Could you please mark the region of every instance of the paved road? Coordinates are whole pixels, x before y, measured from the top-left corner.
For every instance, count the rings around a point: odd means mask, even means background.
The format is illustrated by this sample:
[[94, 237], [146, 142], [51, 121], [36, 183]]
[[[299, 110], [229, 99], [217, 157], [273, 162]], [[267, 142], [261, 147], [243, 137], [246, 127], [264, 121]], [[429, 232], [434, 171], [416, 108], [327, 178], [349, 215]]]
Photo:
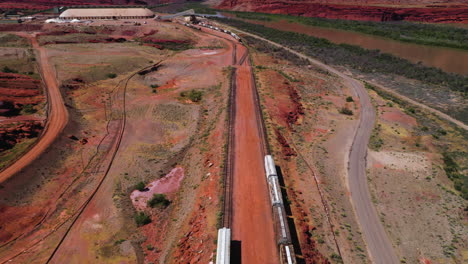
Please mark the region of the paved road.
[[4, 170], [0, 172], [0, 183], [1, 183], [20, 171], [41, 155], [53, 142], [62, 131], [67, 123], [68, 119], [68, 113], [65, 107], [55, 76], [53, 69], [49, 63], [46, 51], [44, 47], [40, 47], [35, 36], [23, 33], [18, 33], [18, 35], [28, 38], [31, 42], [34, 49], [38, 51], [39, 55], [39, 62], [41, 70], [47, 96], [48, 110], [48, 118], [42, 135], [31, 149], [11, 165]]
[[275, 46], [280, 47], [330, 72], [335, 74], [343, 79], [355, 93], [359, 97], [361, 105], [361, 111], [358, 129], [356, 130], [354, 139], [349, 156], [349, 163], [348, 178], [352, 202], [367, 245], [369, 254], [373, 263], [382, 264], [395, 264], [399, 262], [389, 239], [384, 229], [371, 200], [368, 188], [366, 173], [366, 164], [367, 148], [369, 140], [375, 121], [375, 113], [364, 85], [360, 82], [340, 72], [333, 68], [307, 56], [289, 48], [250, 33], [235, 29], [237, 31], [269, 43]]

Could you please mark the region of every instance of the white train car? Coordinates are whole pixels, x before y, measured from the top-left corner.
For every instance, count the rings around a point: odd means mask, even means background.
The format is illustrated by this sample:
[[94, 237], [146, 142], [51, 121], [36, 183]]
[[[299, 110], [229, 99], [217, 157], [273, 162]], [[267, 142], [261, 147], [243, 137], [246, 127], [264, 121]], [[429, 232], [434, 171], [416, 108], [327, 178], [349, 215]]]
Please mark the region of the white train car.
[[218, 230], [217, 249], [216, 260], [216, 264], [229, 264], [230, 262], [231, 240], [231, 230], [228, 228], [224, 227]]
[[272, 156], [270, 155], [266, 155], [264, 159], [265, 165], [265, 170], [267, 178], [268, 178], [271, 176], [277, 176], [277, 173], [274, 161]]

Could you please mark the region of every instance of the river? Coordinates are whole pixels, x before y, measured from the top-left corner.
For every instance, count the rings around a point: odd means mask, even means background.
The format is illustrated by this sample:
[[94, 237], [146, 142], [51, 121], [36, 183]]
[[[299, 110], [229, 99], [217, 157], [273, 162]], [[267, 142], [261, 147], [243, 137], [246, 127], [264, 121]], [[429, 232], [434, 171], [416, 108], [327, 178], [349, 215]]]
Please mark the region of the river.
[[[384, 53], [388, 53], [408, 60], [414, 63], [420, 62], [424, 65], [439, 68], [447, 72], [456, 73], [464, 75], [468, 75], [468, 52], [460, 49], [431, 46], [402, 42], [382, 37], [376, 36], [350, 31], [311, 26], [285, 20], [273, 21], [262, 21], [242, 19], [247, 22], [252, 23], [259, 24], [276, 29], [286, 31], [290, 31], [327, 39], [332, 42], [340, 44], [344, 43], [358, 46], [368, 49], [377, 49]], [[232, 14], [226, 14], [226, 16], [232, 16]]]

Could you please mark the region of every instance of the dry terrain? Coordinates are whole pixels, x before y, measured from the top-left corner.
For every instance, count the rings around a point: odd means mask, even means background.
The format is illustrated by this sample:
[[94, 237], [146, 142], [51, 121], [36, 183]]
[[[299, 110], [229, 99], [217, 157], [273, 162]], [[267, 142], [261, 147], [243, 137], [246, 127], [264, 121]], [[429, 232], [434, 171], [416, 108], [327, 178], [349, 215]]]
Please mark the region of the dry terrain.
[[39, 74], [38, 67], [35, 54], [28, 39], [9, 33], [1, 33], [0, 36], [0, 139], [0, 171], [3, 170], [36, 143], [37, 138], [42, 133], [45, 121], [46, 108], [45, 103], [44, 87]]
[[346, 102], [347, 96], [352, 96], [352, 92], [337, 78], [309, 65], [303, 61], [289, 57], [282, 52], [272, 52], [259, 47], [260, 43], [252, 44], [258, 50], [255, 54], [256, 75], [269, 138], [273, 149], [273, 154], [281, 170], [290, 209], [289, 213], [297, 228], [292, 232], [297, 234], [300, 250], [296, 249], [300, 256], [300, 260], [306, 263], [319, 262], [344, 263], [364, 263], [368, 261], [364, 244], [349, 199], [346, 175], [346, 163], [347, 153], [343, 151], [343, 146], [349, 146], [352, 141], [352, 135], [349, 131], [354, 130], [357, 124], [355, 116], [349, 116], [338, 113], [343, 106], [359, 113], [359, 102]]
[[387, 96], [379, 96], [374, 90], [369, 90], [377, 113], [378, 120], [372, 136], [368, 158], [368, 177], [372, 198], [394, 246], [402, 260], [411, 263], [460, 263], [466, 262], [467, 235], [466, 220], [466, 202], [447, 175], [446, 170], [449, 165], [449, 159], [455, 162], [461, 173], [465, 170], [467, 141], [466, 131], [438, 118], [425, 110], [409, 104], [404, 104]]
[[[53, 66], [69, 116], [69, 121], [65, 129], [47, 151], [21, 173], [3, 183], [0, 191], [2, 223], [0, 257], [2, 261], [12, 260], [16, 263], [40, 262], [48, 260], [53, 263], [94, 263], [133, 263], [137, 261], [166, 263], [183, 261], [191, 263], [208, 262], [213, 256], [219, 206], [220, 182], [225, 131], [225, 120], [229, 67], [232, 58], [228, 41], [171, 23], [151, 23], [145, 26], [136, 26], [119, 22], [102, 22], [85, 26], [51, 26], [38, 33], [38, 40]], [[148, 196], [154, 193], [165, 194], [170, 203], [167, 207], [148, 208], [143, 197], [135, 196], [134, 190], [140, 181], [148, 187], [142, 192]], [[136, 226], [134, 218], [137, 212], [143, 212], [151, 218], [152, 222], [141, 227]], [[89, 40], [125, 38], [125, 41], [89, 42]], [[83, 38], [82, 34], [91, 35], [92, 39]], [[191, 97], [201, 91], [201, 98]], [[71, 40], [66, 43], [59, 43], [60, 39]]]

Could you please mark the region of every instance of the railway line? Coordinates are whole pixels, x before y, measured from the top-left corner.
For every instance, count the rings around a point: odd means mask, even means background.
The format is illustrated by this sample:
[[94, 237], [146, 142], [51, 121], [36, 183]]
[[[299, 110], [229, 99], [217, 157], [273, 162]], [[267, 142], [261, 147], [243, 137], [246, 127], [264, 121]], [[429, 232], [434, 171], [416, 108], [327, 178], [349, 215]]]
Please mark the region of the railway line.
[[[236, 133], [236, 127], [238, 123], [237, 113], [239, 110], [237, 106], [239, 103], [237, 99], [241, 92], [239, 86], [238, 79], [247, 78], [250, 87], [252, 108], [251, 110], [254, 116], [253, 120], [255, 124], [258, 141], [254, 142], [259, 145], [259, 156], [264, 157], [269, 157], [268, 161], [273, 164], [273, 170], [275, 165], [270, 155], [270, 150], [262, 111], [261, 111], [259, 95], [257, 90], [255, 77], [248, 59], [249, 54], [248, 49], [244, 48], [245, 50], [241, 57], [237, 60], [237, 46], [239, 44], [228, 38], [222, 37], [230, 42], [233, 46], [233, 63], [234, 67], [231, 72], [229, 100], [228, 107], [228, 125], [227, 148], [224, 170], [223, 228], [219, 230], [217, 263], [229, 263], [230, 251], [230, 242], [225, 241], [226, 236], [231, 236], [231, 227], [234, 231], [233, 237], [239, 237], [239, 231], [235, 229], [242, 229], [242, 225], [248, 225], [247, 222], [238, 223], [237, 226], [233, 225], [233, 205], [233, 195], [235, 182], [239, 180], [234, 177], [236, 170], [236, 151], [239, 146], [235, 144], [238, 140]], [[278, 178], [274, 169], [276, 175], [269, 175], [267, 170], [266, 172], [267, 176], [263, 180], [267, 187], [265, 196], [270, 197], [270, 207], [272, 218], [272, 226], [274, 230], [274, 236], [270, 239], [274, 241], [276, 246], [273, 246], [277, 252], [279, 257], [274, 257], [273, 253], [261, 261], [271, 263], [286, 263], [291, 264], [296, 263], [294, 250], [289, 229]], [[230, 32], [208, 25], [207, 27], [226, 33]], [[241, 145], [244, 145], [246, 139], [241, 135]], [[267, 158], [264, 162], [261, 158], [261, 164], [267, 165]], [[258, 177], [263, 173], [259, 173], [251, 176]], [[248, 90], [247, 87], [242, 87], [241, 90]], [[254, 245], [252, 249], [255, 249], [259, 245]], [[237, 72], [241, 71], [241, 77]], [[264, 243], [268, 243], [272, 241], [264, 241]], [[210, 35], [214, 34], [204, 31]], [[250, 260], [255, 259], [250, 256]]]
[[[81, 215], [92, 200], [106, 178], [109, 171], [112, 165], [119, 148], [125, 128], [126, 116], [125, 101], [127, 96], [125, 96], [128, 83], [134, 76], [142, 71], [160, 64], [163, 61], [161, 61], [153, 65], [145, 67], [133, 73], [128, 77], [118, 82], [110, 94], [113, 94], [123, 83], [122, 96], [122, 117], [119, 121], [117, 133], [113, 135], [111, 139], [107, 138], [112, 134], [110, 126], [112, 120], [108, 120], [106, 127], [106, 133], [99, 143], [95, 153], [90, 159], [88, 163], [81, 173], [64, 189], [57, 200], [61, 199], [70, 189], [78, 179], [87, 173], [93, 175], [104, 172], [97, 185], [88, 198], [84, 202], [72, 215], [57, 225], [47, 234], [34, 242], [24, 250], [17, 253], [0, 263], [9, 263], [14, 259], [26, 252], [54, 234], [72, 219], [71, 224], [67, 228], [64, 234], [48, 259], [46, 263], [50, 263], [54, 256]], [[40, 223], [36, 224], [34, 230], [38, 229], [52, 212], [48, 211], [46, 215], [42, 218]], [[101, 167], [104, 159], [102, 157], [108, 157], [106, 156], [111, 155], [109, 162], [103, 171]], [[102, 151], [101, 147], [106, 140], [110, 140], [111, 144], [111, 147]], [[26, 233], [0, 246], [0, 248], [9, 245], [27, 234]], [[110, 97], [111, 100], [110, 105], [112, 110], [112, 97]], [[96, 158], [98, 155], [102, 158]], [[98, 154], [102, 152], [102, 155]]]
[[365, 172], [367, 148], [367, 145], [373, 125], [375, 114], [368, 95], [362, 83], [323, 63], [292, 49], [251, 33], [236, 29], [240, 33], [253, 37], [285, 50], [343, 79], [360, 99], [362, 105], [361, 116], [358, 129], [354, 131], [354, 138], [352, 146], [349, 151], [348, 178], [353, 206], [365, 240], [367, 245], [367, 250], [372, 260], [376, 263], [398, 263], [398, 258], [382, 225], [371, 201], [367, 185], [367, 180]]

